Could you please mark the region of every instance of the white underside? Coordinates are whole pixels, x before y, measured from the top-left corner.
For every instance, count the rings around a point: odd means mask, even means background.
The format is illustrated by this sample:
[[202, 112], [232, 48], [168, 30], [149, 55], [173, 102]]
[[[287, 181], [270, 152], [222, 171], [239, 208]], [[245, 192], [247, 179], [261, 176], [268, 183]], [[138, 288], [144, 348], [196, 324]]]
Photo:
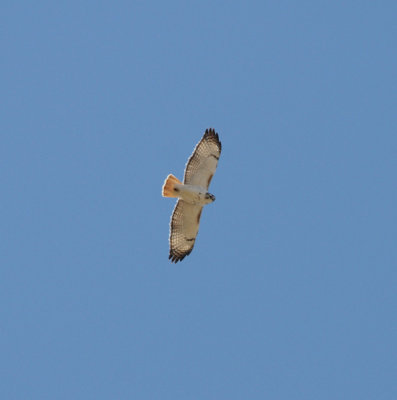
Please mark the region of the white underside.
[[183, 184], [176, 184], [174, 188], [178, 190], [177, 194], [179, 198], [191, 204], [197, 205], [201, 205], [203, 206], [212, 202], [212, 199], [206, 199], [205, 196], [207, 192], [206, 189], [200, 186]]

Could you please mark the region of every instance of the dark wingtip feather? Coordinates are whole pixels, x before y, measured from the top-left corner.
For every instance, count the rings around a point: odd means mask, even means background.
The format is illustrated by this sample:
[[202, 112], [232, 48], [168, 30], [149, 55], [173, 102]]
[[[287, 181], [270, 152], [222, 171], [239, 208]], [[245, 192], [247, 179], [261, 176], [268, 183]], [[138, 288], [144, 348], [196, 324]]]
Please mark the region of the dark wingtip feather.
[[168, 258], [172, 261], [170, 262], [176, 263], [183, 260], [185, 257], [191, 253], [191, 249], [190, 251], [183, 254], [176, 252], [171, 250]]
[[204, 138], [208, 139], [213, 138], [218, 145], [219, 147], [220, 152], [222, 148], [222, 145], [219, 139], [219, 135], [218, 134], [215, 130], [216, 129], [210, 128], [205, 129]]

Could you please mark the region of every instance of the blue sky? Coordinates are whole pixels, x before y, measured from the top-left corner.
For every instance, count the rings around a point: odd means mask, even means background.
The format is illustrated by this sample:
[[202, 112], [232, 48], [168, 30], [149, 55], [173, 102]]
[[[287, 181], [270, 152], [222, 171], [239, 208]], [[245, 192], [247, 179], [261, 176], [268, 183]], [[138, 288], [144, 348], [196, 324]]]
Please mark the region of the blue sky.
[[[1, 399], [306, 399], [397, 399], [397, 271], [396, 230], [397, 113], [397, 2], [327, 1], [170, 2], [119, 1], [112, 2], [74, 1], [3, 2], [1, 6], [1, 146], [0, 343]], [[169, 172], [181, 178], [186, 160], [207, 127], [215, 127], [223, 143], [223, 152], [210, 190], [218, 200], [204, 209], [194, 252], [177, 266], [168, 261], [168, 224], [175, 201], [161, 197], [161, 185]]]

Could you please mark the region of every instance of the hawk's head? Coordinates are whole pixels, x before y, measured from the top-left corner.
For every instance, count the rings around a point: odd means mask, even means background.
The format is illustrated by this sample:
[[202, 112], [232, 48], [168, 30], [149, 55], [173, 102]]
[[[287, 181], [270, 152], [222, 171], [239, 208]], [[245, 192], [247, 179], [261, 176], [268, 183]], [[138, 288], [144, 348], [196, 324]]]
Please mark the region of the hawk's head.
[[215, 196], [207, 192], [205, 195], [205, 199], [209, 202], [208, 203], [216, 201], [215, 200]]

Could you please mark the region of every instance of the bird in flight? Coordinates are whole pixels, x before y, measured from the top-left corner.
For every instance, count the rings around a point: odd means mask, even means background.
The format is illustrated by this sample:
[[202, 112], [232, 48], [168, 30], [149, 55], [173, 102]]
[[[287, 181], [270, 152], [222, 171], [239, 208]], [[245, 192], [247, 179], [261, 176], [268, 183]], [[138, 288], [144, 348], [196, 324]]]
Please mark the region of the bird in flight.
[[170, 233], [169, 240], [170, 246], [169, 259], [174, 262], [182, 261], [193, 249], [198, 231], [203, 206], [215, 201], [215, 196], [209, 193], [208, 190], [211, 180], [216, 170], [221, 151], [221, 145], [218, 134], [212, 128], [206, 130], [202, 138], [196, 146], [185, 167], [183, 183], [171, 174], [166, 177], [162, 190], [163, 197], [173, 197], [178, 199], [171, 218], [170, 225]]

